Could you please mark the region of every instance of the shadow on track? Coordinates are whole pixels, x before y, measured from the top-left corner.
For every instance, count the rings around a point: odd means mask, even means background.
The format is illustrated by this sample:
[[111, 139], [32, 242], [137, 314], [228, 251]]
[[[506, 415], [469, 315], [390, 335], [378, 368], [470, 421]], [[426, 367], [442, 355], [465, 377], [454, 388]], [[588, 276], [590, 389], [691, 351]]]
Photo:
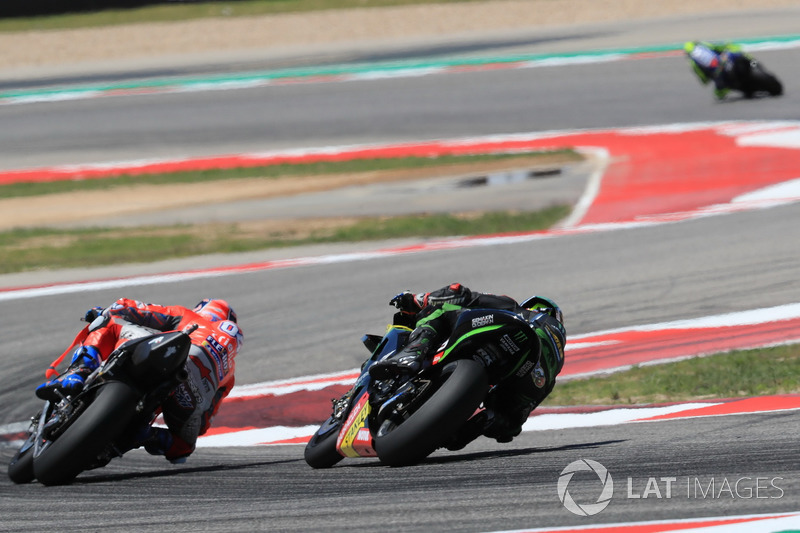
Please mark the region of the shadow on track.
[[249, 469], [255, 467], [265, 467], [280, 464], [302, 462], [302, 459], [287, 459], [282, 460], [258, 462], [230, 465], [232, 464], [181, 468], [174, 468], [143, 472], [133, 472], [114, 474], [102, 474], [89, 477], [79, 477], [72, 483], [73, 485], [99, 483], [125, 481], [139, 479], [149, 479], [196, 473], [227, 472], [232, 471]]
[[622, 439], [605, 441], [576, 444], [571, 444], [562, 446], [547, 448], [540, 448], [536, 447], [478, 452], [440, 457], [427, 458], [424, 462], [431, 464], [441, 464], [446, 463], [479, 460], [490, 458], [511, 457], [534, 454], [569, 451], [570, 450], [593, 449], [605, 446], [627, 442]]
[[[514, 457], [534, 454], [558, 452], [563, 452], [573, 450], [593, 449], [626, 442], [625, 438], [605, 441], [592, 442], [577, 444], [570, 444], [562, 446], [546, 448], [535, 447], [486, 451], [467, 453], [459, 453], [455, 451], [453, 455], [443, 456], [429, 457], [419, 463], [419, 465], [428, 464], [444, 464], [458, 462], [467, 462], [493, 458]], [[353, 463], [340, 463], [336, 468], [348, 467], [363, 468], [388, 467], [380, 462], [359, 463], [355, 462]], [[409, 468], [407, 466], [397, 468]]]

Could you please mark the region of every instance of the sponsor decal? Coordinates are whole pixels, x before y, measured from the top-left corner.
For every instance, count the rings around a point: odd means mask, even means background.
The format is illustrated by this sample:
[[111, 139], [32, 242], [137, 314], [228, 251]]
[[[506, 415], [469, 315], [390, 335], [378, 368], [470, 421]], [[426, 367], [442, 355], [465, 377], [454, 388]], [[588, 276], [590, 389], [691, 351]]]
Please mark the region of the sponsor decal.
[[561, 362], [564, 357], [564, 349], [557, 335], [555, 335], [553, 331], [546, 323], [544, 327], [548, 335], [557, 347], [557, 356]]
[[520, 378], [525, 376], [526, 374], [530, 372], [531, 369], [534, 365], [534, 363], [529, 360], [524, 363], [516, 373], [515, 375]]
[[194, 403], [191, 396], [182, 383], [174, 392], [173, 396], [178, 405], [186, 410], [190, 410], [194, 408]]
[[473, 360], [482, 364], [487, 367], [491, 366], [495, 360], [494, 356], [482, 348], [478, 348], [477, 353], [473, 356]]
[[520, 351], [520, 348], [512, 340], [507, 334], [502, 336], [500, 340], [500, 345], [503, 350], [510, 354], [514, 354]]
[[494, 315], [486, 315], [478, 317], [472, 319], [472, 328], [476, 328], [485, 326], [494, 323]]
[[354, 447], [354, 442], [358, 436], [360, 430], [365, 428], [365, 423], [371, 409], [368, 401], [369, 395], [365, 394], [356, 405], [351, 412], [337, 439], [337, 448], [341, 453], [347, 457], [357, 457], [360, 455], [359, 450]]
[[219, 381], [222, 381], [228, 370], [228, 358], [227, 349], [221, 344], [211, 335], [208, 335], [203, 344], [207, 349], [206, 351], [212, 356], [216, 364], [217, 375]]
[[361, 428], [358, 432], [353, 444], [354, 451], [361, 457], [373, 457], [378, 455], [374, 450], [372, 436], [368, 428]]
[[213, 335], [210, 335], [205, 339], [214, 350], [218, 354], [223, 354], [227, 352], [227, 349], [220, 343], [216, 339]]

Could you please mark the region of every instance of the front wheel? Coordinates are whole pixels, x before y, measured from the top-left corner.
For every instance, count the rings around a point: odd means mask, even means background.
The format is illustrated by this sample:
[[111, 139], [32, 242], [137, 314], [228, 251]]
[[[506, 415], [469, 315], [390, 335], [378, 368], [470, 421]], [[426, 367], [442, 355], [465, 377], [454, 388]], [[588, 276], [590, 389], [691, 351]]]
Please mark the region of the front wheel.
[[465, 359], [455, 361], [444, 366], [438, 379], [438, 387], [424, 403], [398, 426], [389, 420], [384, 421], [375, 436], [375, 449], [379, 458], [383, 463], [393, 466], [399, 466], [415, 464], [431, 454], [453, 435], [476, 410], [484, 399], [488, 388], [488, 378], [484, 367], [475, 361]]
[[344, 458], [336, 449], [337, 438], [341, 427], [341, 421], [330, 417], [317, 431], [310, 439], [304, 451], [304, 458], [308, 465], [315, 469], [328, 468], [333, 466]]
[[140, 392], [124, 382], [110, 381], [99, 389], [94, 400], [67, 429], [60, 437], [44, 446], [39, 455], [33, 458], [33, 468], [35, 477], [44, 485], [68, 484], [79, 474], [93, 463], [101, 451], [124, 431], [135, 413], [135, 408], [140, 398]]
[[33, 455], [35, 438], [35, 434], [32, 433], [26, 441], [20, 448], [11, 460], [8, 466], [8, 475], [11, 481], [17, 484], [24, 484], [33, 481], [35, 477], [33, 466]]

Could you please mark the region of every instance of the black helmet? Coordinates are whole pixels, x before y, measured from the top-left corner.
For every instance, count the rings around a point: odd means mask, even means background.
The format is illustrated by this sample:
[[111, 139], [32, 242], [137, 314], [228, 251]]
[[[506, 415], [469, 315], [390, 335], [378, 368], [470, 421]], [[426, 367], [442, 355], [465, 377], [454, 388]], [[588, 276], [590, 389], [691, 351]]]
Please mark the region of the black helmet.
[[530, 319], [535, 328], [541, 342], [542, 350], [541, 360], [547, 368], [548, 374], [554, 378], [563, 368], [566, 340], [566, 332], [564, 325], [563, 313], [558, 305], [553, 300], [538, 296], [533, 296], [520, 305], [534, 313]]
[[551, 299], [539, 296], [533, 296], [521, 304], [521, 307], [549, 315], [558, 321], [563, 327], [564, 321], [563, 314], [559, 306]]

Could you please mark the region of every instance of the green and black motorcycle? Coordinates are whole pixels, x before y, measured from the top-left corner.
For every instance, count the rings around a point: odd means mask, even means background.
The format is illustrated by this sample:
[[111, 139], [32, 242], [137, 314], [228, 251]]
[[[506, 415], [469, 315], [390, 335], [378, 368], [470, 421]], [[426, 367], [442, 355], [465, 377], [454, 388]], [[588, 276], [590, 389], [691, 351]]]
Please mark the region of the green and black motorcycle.
[[474, 424], [484, 411], [483, 405], [504, 381], [517, 375], [530, 372], [536, 363], [539, 347], [533, 316], [527, 318], [511, 311], [476, 308], [462, 311], [451, 335], [415, 375], [379, 380], [370, 377], [369, 369], [374, 363], [398, 352], [406, 343], [411, 330], [401, 325], [391, 325], [384, 336], [366, 335], [361, 340], [373, 356], [365, 362], [353, 387], [341, 398], [333, 402], [333, 412], [312, 437], [305, 448], [305, 460], [313, 468], [329, 468], [346, 457], [378, 457], [382, 463], [393, 466], [411, 465], [419, 462], [439, 448], [445, 447], [455, 434]]

